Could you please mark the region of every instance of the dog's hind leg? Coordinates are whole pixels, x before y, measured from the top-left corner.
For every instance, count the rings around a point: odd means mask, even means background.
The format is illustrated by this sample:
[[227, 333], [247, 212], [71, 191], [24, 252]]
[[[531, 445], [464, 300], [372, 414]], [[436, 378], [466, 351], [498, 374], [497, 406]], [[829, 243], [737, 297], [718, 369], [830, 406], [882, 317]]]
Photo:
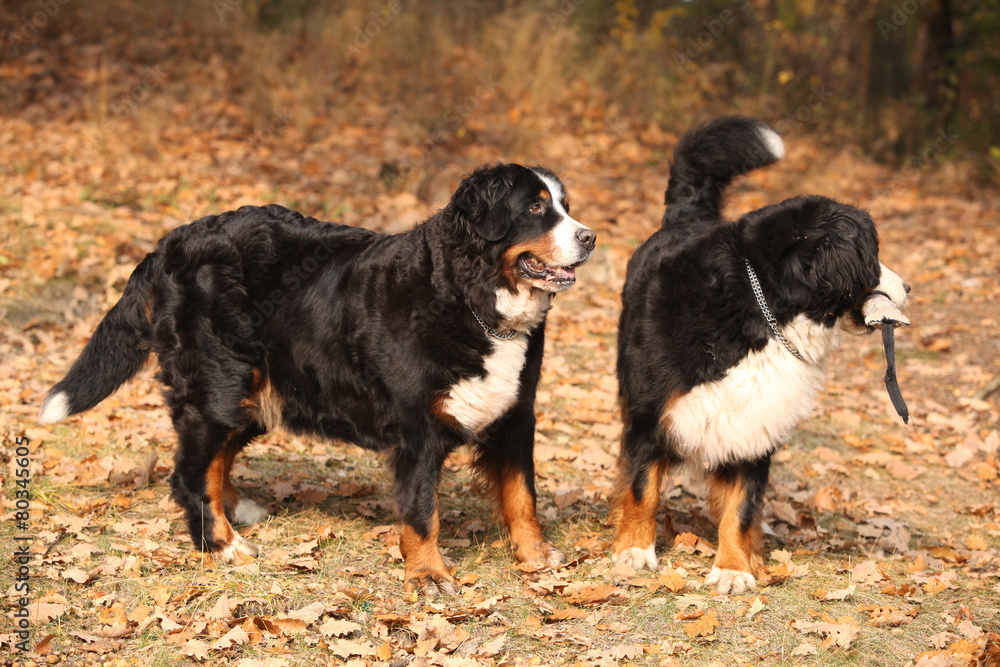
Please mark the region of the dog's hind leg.
[[612, 548], [612, 557], [615, 562], [627, 564], [637, 569], [647, 568], [654, 571], [659, 567], [655, 550], [656, 532], [656, 515], [659, 505], [661, 480], [669, 467], [664, 448], [660, 442], [656, 420], [647, 420], [631, 415], [626, 417], [623, 442], [618, 464], [618, 476], [612, 500], [612, 522], [618, 526]]
[[732, 463], [716, 468], [709, 473], [709, 496], [711, 511], [719, 520], [719, 543], [715, 561], [712, 569], [706, 578], [706, 584], [722, 594], [739, 594], [756, 586], [756, 576], [763, 563], [762, 553], [763, 543], [761, 520], [764, 493], [767, 485], [770, 463], [770, 453], [756, 460]]

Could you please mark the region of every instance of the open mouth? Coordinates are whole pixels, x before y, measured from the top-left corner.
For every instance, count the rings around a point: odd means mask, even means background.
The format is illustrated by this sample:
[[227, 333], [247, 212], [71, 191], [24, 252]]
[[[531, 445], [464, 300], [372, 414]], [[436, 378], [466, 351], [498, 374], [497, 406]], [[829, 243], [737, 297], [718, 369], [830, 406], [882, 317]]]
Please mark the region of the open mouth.
[[526, 253], [519, 258], [518, 263], [523, 274], [530, 279], [544, 282], [547, 288], [553, 291], [560, 291], [574, 285], [576, 280], [575, 269], [580, 263], [570, 266], [551, 266], [544, 263], [536, 256], [530, 253]]

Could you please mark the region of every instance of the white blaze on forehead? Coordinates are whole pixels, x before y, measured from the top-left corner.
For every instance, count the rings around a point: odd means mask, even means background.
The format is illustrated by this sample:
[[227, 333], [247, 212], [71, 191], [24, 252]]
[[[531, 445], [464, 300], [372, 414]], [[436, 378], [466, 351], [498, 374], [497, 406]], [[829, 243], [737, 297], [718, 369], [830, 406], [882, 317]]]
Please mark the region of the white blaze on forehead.
[[583, 248], [576, 235], [580, 231], [589, 229], [569, 216], [562, 203], [565, 193], [559, 182], [550, 176], [536, 171], [536, 175], [545, 185], [552, 195], [553, 208], [561, 217], [552, 232], [557, 250], [557, 257], [553, 258], [561, 265], [567, 266], [579, 263], [589, 258], [591, 252]]
[[565, 193], [561, 185], [557, 180], [546, 174], [535, 171], [535, 173], [548, 189], [552, 196], [553, 205], [556, 211], [564, 217], [569, 217], [561, 201], [565, 198]]

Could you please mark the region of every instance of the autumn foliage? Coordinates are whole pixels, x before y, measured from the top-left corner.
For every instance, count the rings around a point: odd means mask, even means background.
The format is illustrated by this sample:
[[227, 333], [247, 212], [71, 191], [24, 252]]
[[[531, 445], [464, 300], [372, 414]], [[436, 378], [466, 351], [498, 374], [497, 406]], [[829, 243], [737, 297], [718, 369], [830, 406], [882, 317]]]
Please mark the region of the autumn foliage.
[[[882, 45], [877, 22], [892, 19], [893, 3], [796, 3], [817, 22], [799, 19], [789, 3], [559, 3], [532, 9], [525, 3], [346, 3], [335, 9], [294, 1], [142, 4], [31, 0], [0, 7], [0, 314], [0, 436], [4, 439], [2, 548], [16, 543], [16, 439], [30, 441], [30, 654], [10, 659], [104, 665], [231, 664], [235, 665], [778, 664], [966, 665], [999, 660], [1000, 436], [997, 192], [991, 187], [996, 95], [985, 46], [962, 56], [956, 103], [908, 107], [907, 97], [860, 96], [849, 83], [863, 76], [863, 23], [877, 56], [897, 41], [912, 66], [935, 2], [927, 2]], [[165, 232], [209, 213], [274, 201], [320, 218], [391, 232], [409, 228], [444, 204], [463, 173], [495, 159], [546, 165], [566, 182], [574, 216], [598, 232], [598, 250], [551, 312], [536, 410], [539, 513], [549, 538], [568, 554], [565, 568], [533, 570], [516, 566], [462, 451], [453, 457], [442, 485], [441, 536], [446, 558], [463, 577], [460, 595], [431, 602], [406, 594], [386, 474], [379, 459], [354, 447], [276, 433], [251, 444], [233, 470], [239, 488], [273, 510], [270, 520], [249, 530], [262, 558], [225, 566], [191, 550], [181, 513], [168, 497], [175, 438], [154, 376], [155, 364], [94, 410], [52, 427], [34, 424], [40, 398], [69, 366], [135, 266]], [[619, 296], [629, 255], [659, 225], [672, 148], [687, 125], [724, 111], [754, 114], [779, 127], [789, 153], [784, 161], [735, 184], [726, 211], [730, 217], [800, 193], [824, 194], [869, 209], [878, 227], [883, 259], [912, 284], [911, 328], [897, 330], [898, 377], [913, 419], [901, 425], [882, 386], [884, 362], [878, 337], [848, 338], [834, 358], [817, 411], [776, 454], [764, 517], [771, 528], [761, 589], [729, 600], [702, 588], [717, 538], [698, 479], [686, 473], [670, 478], [661, 495], [674, 520], [659, 532], [660, 571], [640, 572], [610, 562], [607, 516], [620, 431], [614, 363]], [[992, 3], [955, 3], [954, 35], [985, 42]], [[0, 566], [2, 660], [14, 645], [15, 571], [6, 558]], [[700, 54], [687, 55], [688, 40], [719, 30]], [[40, 10], [46, 25], [23, 32]]]

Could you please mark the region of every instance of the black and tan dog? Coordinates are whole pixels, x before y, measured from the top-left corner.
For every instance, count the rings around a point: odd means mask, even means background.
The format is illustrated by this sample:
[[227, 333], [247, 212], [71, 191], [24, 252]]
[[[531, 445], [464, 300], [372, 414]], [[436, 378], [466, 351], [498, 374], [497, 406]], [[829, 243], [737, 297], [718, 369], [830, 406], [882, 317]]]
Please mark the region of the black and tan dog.
[[910, 288], [879, 262], [876, 228], [867, 212], [818, 196], [799, 197], [754, 211], [734, 223], [720, 218], [722, 191], [734, 177], [778, 160], [785, 154], [781, 138], [763, 123], [743, 117], [723, 117], [686, 134], [677, 146], [671, 172], [662, 227], [636, 251], [628, 266], [619, 331], [618, 374], [624, 427], [615, 510], [618, 527], [612, 549], [615, 562], [656, 569], [655, 538], [661, 479], [671, 466], [687, 463], [705, 471], [710, 486], [710, 505], [719, 522], [719, 545], [715, 563], [705, 582], [721, 593], [739, 593], [752, 586], [762, 561], [761, 509], [773, 450], [810, 412], [824, 379], [824, 360], [837, 346], [841, 329], [858, 332], [871, 331], [866, 322], [883, 320], [862, 315], [870, 302], [898, 312]]
[[595, 246], [595, 233], [570, 217], [562, 182], [549, 170], [509, 164], [484, 167], [464, 179], [446, 208], [408, 232], [392, 235], [318, 221], [278, 206], [250, 207], [202, 219], [173, 231], [136, 267], [119, 302], [110, 310], [65, 378], [47, 394], [39, 420], [46, 424], [92, 408], [140, 370], [151, 351], [156, 351], [179, 444], [172, 481], [173, 496], [184, 509], [195, 545], [225, 558], [257, 552], [229, 523], [253, 523], [267, 516], [262, 508], [238, 495], [229, 478], [235, 455], [253, 439], [280, 424], [295, 432], [347, 441], [389, 454], [402, 526], [400, 546], [405, 559], [405, 588], [432, 594], [458, 591], [439, 553], [437, 486], [442, 464], [450, 452], [467, 441], [475, 445], [477, 469], [492, 489], [519, 560], [556, 565], [563, 556], [545, 540], [536, 518], [533, 458], [535, 392], [542, 361], [545, 319], [553, 294], [575, 284], [575, 267], [588, 260]]

